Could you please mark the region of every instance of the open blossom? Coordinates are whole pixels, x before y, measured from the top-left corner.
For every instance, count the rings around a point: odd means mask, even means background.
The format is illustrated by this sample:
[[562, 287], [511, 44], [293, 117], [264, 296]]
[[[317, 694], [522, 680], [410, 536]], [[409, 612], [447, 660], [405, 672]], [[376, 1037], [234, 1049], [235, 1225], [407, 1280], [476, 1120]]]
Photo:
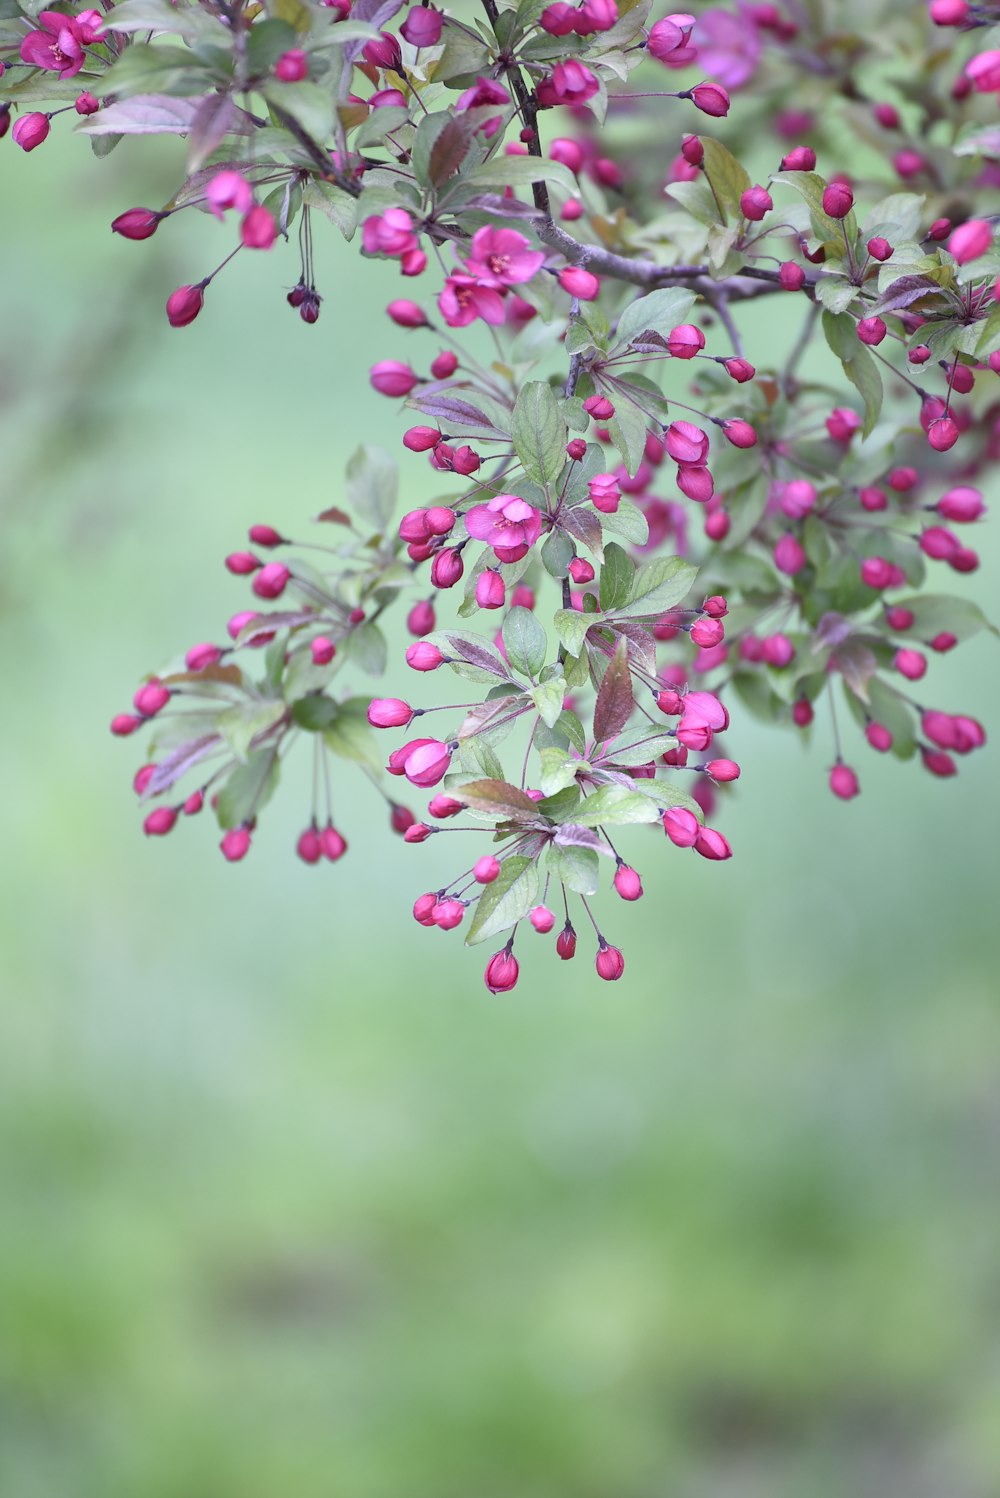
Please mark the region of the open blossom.
[[364, 220], [362, 227], [362, 244], [365, 254], [400, 258], [418, 249], [418, 241], [410, 214], [403, 208], [389, 208], [382, 214], [370, 216]]
[[698, 16], [699, 61], [706, 74], [728, 90], [737, 90], [750, 82], [756, 72], [761, 52], [760, 35], [750, 10], [741, 5], [734, 11], [723, 9], [710, 9]]
[[546, 258], [544, 252], [530, 250], [528, 238], [514, 230], [487, 226], [476, 231], [471, 241], [470, 254], [466, 262], [469, 273], [484, 287], [503, 288], [528, 281], [537, 273]]
[[32, 66], [57, 72], [65, 79], [74, 77], [83, 66], [85, 46], [103, 39], [103, 17], [97, 10], [88, 10], [74, 16], [52, 11], [41, 11], [37, 17], [41, 27], [30, 32], [21, 42], [20, 51], [21, 60]]
[[472, 275], [456, 274], [447, 278], [438, 299], [438, 307], [447, 324], [452, 327], [465, 327], [479, 318], [491, 325], [500, 325], [506, 320], [502, 296], [493, 286], [483, 284]]
[[501, 562], [513, 562], [521, 559], [539, 538], [541, 531], [541, 516], [538, 510], [517, 495], [499, 494], [486, 504], [474, 507], [464, 518], [469, 535], [488, 544]]
[[232, 170], [225, 170], [215, 174], [206, 186], [205, 195], [206, 203], [210, 210], [221, 221], [228, 209], [234, 209], [244, 216], [251, 208], [253, 198], [251, 186], [240, 173]]
[[551, 74], [541, 80], [537, 87], [536, 95], [539, 106], [548, 107], [559, 105], [581, 105], [594, 96], [600, 88], [598, 77], [584, 64], [572, 58], [556, 65]]

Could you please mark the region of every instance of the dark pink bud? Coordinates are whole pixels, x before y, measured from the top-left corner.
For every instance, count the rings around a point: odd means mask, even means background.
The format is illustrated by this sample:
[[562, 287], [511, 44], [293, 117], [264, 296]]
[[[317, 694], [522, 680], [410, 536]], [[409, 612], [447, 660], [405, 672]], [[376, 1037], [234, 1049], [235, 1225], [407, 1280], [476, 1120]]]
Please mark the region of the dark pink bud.
[[144, 208], [133, 208], [113, 219], [111, 226], [112, 231], [129, 240], [145, 240], [155, 233], [163, 215]]
[[464, 918], [465, 906], [461, 901], [454, 898], [448, 898], [434, 904], [432, 915], [433, 924], [442, 930], [448, 930], [456, 928]]
[[389, 33], [381, 32], [379, 36], [367, 42], [363, 48], [362, 55], [369, 64], [384, 71], [399, 71], [402, 66], [402, 52], [396, 37]]
[[517, 960], [509, 950], [503, 948], [491, 958], [485, 970], [484, 979], [487, 987], [491, 993], [511, 991], [518, 981], [519, 967]]
[[822, 209], [829, 217], [839, 220], [846, 218], [853, 206], [854, 200], [853, 193], [846, 183], [840, 182], [834, 182], [827, 186], [822, 195]]
[[858, 778], [854, 770], [839, 762], [831, 769], [829, 781], [830, 789], [838, 798], [846, 800], [851, 799], [858, 795], [860, 791]]
[[456, 520], [455, 511], [448, 507], [438, 505], [430, 508], [426, 511], [425, 522], [428, 530], [431, 535], [440, 537], [448, 534], [454, 527]]
[[913, 611], [897, 605], [886, 609], [886, 621], [890, 629], [896, 632], [903, 632], [912, 627], [914, 620]]
[[143, 717], [152, 717], [159, 713], [162, 709], [169, 702], [171, 694], [168, 688], [157, 680], [153, 680], [140, 687], [134, 695], [133, 702], [136, 709]]
[[571, 925], [567, 922], [556, 941], [556, 953], [562, 961], [570, 960], [575, 956], [576, 948], [576, 934]]
[[773, 207], [773, 200], [770, 194], [763, 186], [755, 185], [741, 193], [740, 204], [741, 211], [746, 219], [752, 222], [760, 222]]
[[441, 36], [444, 18], [443, 14], [432, 7], [420, 5], [412, 7], [400, 29], [400, 33], [406, 41], [417, 48], [436, 46]]
[[924, 365], [931, 357], [931, 350], [927, 345], [922, 344], [916, 346], [909, 351], [907, 356], [910, 363], [914, 365]]
[[805, 273], [802, 267], [793, 261], [782, 262], [778, 269], [779, 282], [783, 289], [790, 291], [799, 291], [805, 283]]
[[730, 98], [725, 88], [718, 84], [707, 82], [696, 85], [690, 92], [691, 99], [699, 110], [714, 118], [726, 117], [730, 107]]
[[309, 69], [309, 64], [306, 52], [301, 49], [290, 49], [280, 56], [275, 64], [274, 71], [275, 76], [279, 81], [291, 83], [301, 81], [308, 77]]
[[370, 371], [370, 383], [376, 391], [390, 397], [399, 397], [408, 395], [418, 383], [418, 378], [409, 366], [399, 361], [391, 360], [384, 360], [375, 364]]
[[950, 490], [939, 500], [934, 508], [944, 518], [956, 523], [968, 523], [979, 519], [987, 510], [980, 491], [971, 487], [959, 486]]
[[960, 434], [958, 425], [952, 418], [943, 416], [931, 422], [927, 430], [927, 439], [932, 448], [936, 451], [943, 452], [950, 450], [956, 443]]
[[723, 861], [732, 857], [731, 847], [724, 835], [717, 830], [709, 827], [700, 827], [694, 845], [696, 852], [707, 859], [714, 861]]
[[336, 862], [346, 853], [348, 845], [341, 833], [329, 822], [321, 834], [321, 843], [323, 855], [328, 861]]
[[246, 827], [232, 828], [225, 832], [220, 842], [220, 848], [226, 860], [230, 862], [237, 862], [242, 860], [249, 851], [251, 843], [251, 833]]
[[423, 823], [418, 822], [413, 819], [413, 814], [405, 808], [400, 808], [408, 820], [405, 827], [395, 825], [397, 819], [402, 822], [403, 818], [397, 818], [393, 809], [393, 831], [401, 832], [407, 844], [423, 843], [431, 835], [434, 829]]
[[413, 914], [418, 923], [426, 927], [430, 927], [436, 924], [433, 916], [433, 912], [438, 903], [438, 897], [432, 893], [425, 893], [417, 898], [413, 906]]
[[729, 531], [731, 523], [727, 512], [720, 510], [707, 516], [704, 525], [704, 531], [707, 538], [715, 542], [724, 540]]
[[988, 221], [980, 219], [972, 219], [961, 225], [951, 235], [946, 247], [961, 265], [982, 257], [990, 250], [992, 239], [992, 227]]
[[185, 663], [188, 669], [195, 672], [203, 670], [221, 660], [223, 653], [221, 648], [210, 643], [201, 643], [190, 648], [185, 657]]
[[543, 905], [538, 905], [529, 912], [529, 920], [535, 931], [541, 934], [546, 934], [553, 929], [555, 922], [555, 917], [552, 911]]
[[169, 325], [173, 327], [184, 327], [193, 322], [204, 306], [204, 287], [200, 284], [181, 286], [168, 297], [166, 307]]
[[908, 648], [904, 648], [896, 652], [893, 663], [897, 671], [910, 680], [920, 680], [926, 672], [927, 666], [926, 658], [921, 652]]
[[691, 811], [680, 807], [671, 807], [664, 812], [662, 820], [667, 837], [677, 846], [684, 848], [694, 847], [702, 826]]
[[498, 860], [491, 855], [484, 855], [474, 864], [473, 875], [477, 883], [486, 884], [492, 883], [499, 875], [501, 866]]
[[890, 585], [893, 577], [893, 567], [886, 559], [879, 557], [865, 559], [861, 565], [861, 578], [866, 585], [874, 589], [881, 590]]
[[569, 564], [568, 571], [571, 578], [579, 585], [583, 585], [593, 581], [595, 574], [593, 566], [584, 558], [574, 557]]
[[320, 666], [328, 664], [333, 660], [336, 654], [336, 645], [325, 636], [317, 636], [311, 643], [311, 656], [314, 664]]
[[951, 756], [945, 752], [932, 750], [922, 747], [921, 754], [923, 765], [930, 773], [943, 778], [952, 776], [957, 773], [957, 767]]
[[437, 669], [447, 659], [438, 647], [428, 642], [419, 642], [411, 645], [406, 649], [405, 657], [408, 665], [415, 670], [425, 672]]
[[50, 131], [50, 123], [47, 115], [39, 112], [31, 112], [19, 116], [15, 121], [11, 131], [11, 137], [14, 143], [27, 153], [32, 151], [46, 139]]
[[690, 630], [690, 638], [695, 645], [703, 649], [710, 649], [718, 645], [724, 639], [724, 627], [721, 620], [708, 618], [697, 620]]
[[857, 326], [857, 335], [861, 342], [870, 346], [876, 346], [882, 342], [887, 334], [887, 326], [880, 316], [859, 319]]
[[149, 812], [143, 823], [144, 833], [148, 836], [165, 836], [173, 829], [178, 817], [178, 809], [171, 807], [159, 807]]
[[602, 943], [596, 956], [595, 965], [598, 976], [607, 981], [616, 981], [622, 977], [625, 965], [623, 955], [619, 948]]
[[867, 250], [871, 257], [879, 262], [886, 262], [893, 255], [893, 246], [883, 237], [877, 236], [867, 240]]
[[479, 576], [476, 581], [475, 594], [476, 603], [481, 609], [493, 609], [503, 607], [506, 596], [506, 586], [501, 575], [493, 569], [487, 568]]
[[687, 163], [692, 166], [697, 167], [701, 166], [704, 159], [704, 146], [697, 135], [688, 135], [683, 138], [681, 146], [681, 153]]
[[581, 461], [586, 454], [587, 446], [585, 439], [580, 438], [575, 438], [568, 443], [566, 449], [567, 454], [572, 461]]
[[417, 637], [422, 636], [430, 632], [435, 628], [436, 618], [433, 606], [429, 601], [421, 601], [414, 605], [407, 615], [406, 626], [409, 633]]
[[241, 223], [241, 242], [245, 248], [269, 250], [276, 240], [278, 232], [277, 223], [268, 209], [261, 205], [255, 205], [248, 210]]
[[744, 383], [754, 378], [756, 371], [753, 365], [743, 357], [734, 357], [723, 360], [723, 364], [728, 374], [738, 383]]
[[136, 794], [141, 797], [147, 786], [157, 767], [155, 764], [151, 763], [143, 766], [137, 771], [133, 779], [133, 788]]
[[420, 452], [427, 451], [435, 447], [441, 441], [441, 433], [439, 429], [428, 426], [415, 426], [405, 432], [403, 438], [403, 444], [409, 451]]
[[98, 112], [100, 108], [100, 102], [94, 94], [85, 91], [78, 96], [74, 103], [74, 109], [78, 115], [86, 117]]
[[386, 310], [393, 322], [402, 327], [413, 329], [429, 325], [427, 316], [421, 307], [413, 301], [400, 299], [389, 304]]
[[450, 350], [444, 350], [435, 357], [430, 367], [430, 372], [435, 379], [442, 380], [450, 377], [458, 367], [458, 359], [456, 354]]
[[613, 880], [614, 886], [620, 897], [627, 901], [635, 901], [642, 897], [643, 889], [640, 877], [633, 867], [623, 864], [619, 864]]
[[431, 580], [434, 586], [440, 589], [446, 589], [455, 585], [461, 578], [464, 572], [464, 564], [461, 553], [457, 548], [446, 548], [435, 555], [431, 568]]
[[813, 171], [816, 165], [816, 153], [810, 146], [796, 146], [781, 159], [780, 170]]
[[919, 547], [930, 559], [950, 561], [960, 548], [960, 542], [953, 532], [942, 526], [931, 526], [924, 530], [919, 538]]
[[873, 748], [882, 753], [887, 752], [892, 748], [893, 736], [890, 730], [877, 722], [869, 722], [866, 727], [865, 734], [868, 742]]
[[450, 751], [447, 745], [437, 740], [431, 740], [410, 751], [404, 762], [403, 769], [406, 778], [413, 784], [422, 788], [428, 788], [439, 783], [447, 772], [450, 764]]
[[758, 440], [756, 431], [746, 420], [738, 419], [722, 420], [720, 424], [724, 435], [731, 445], [745, 450], [754, 447]]
[[143, 725], [144, 717], [123, 713], [115, 716], [111, 721], [110, 730], [113, 735], [126, 738]]
[[792, 710], [792, 717], [795, 724], [801, 728], [809, 726], [814, 718], [814, 711], [809, 701], [805, 699], [799, 699], [794, 704]]
[[407, 727], [415, 715], [414, 709], [401, 699], [388, 698], [384, 699], [372, 699], [367, 711], [367, 721], [374, 727], [385, 728]]
[[937, 634], [928, 642], [931, 648], [937, 652], [944, 653], [954, 648], [958, 643], [958, 639], [955, 634], [944, 631]]
[[262, 565], [261, 560], [249, 552], [235, 552], [228, 555], [225, 559], [225, 565], [228, 571], [235, 575], [248, 575], [258, 570]]
[[719, 758], [707, 762], [704, 767], [705, 771], [710, 775], [712, 779], [720, 783], [726, 783], [734, 781], [739, 778], [741, 773], [740, 766], [735, 762], [729, 759]]
[[318, 829], [314, 825], [305, 829], [300, 835], [296, 844], [296, 851], [299, 858], [304, 862], [311, 865], [317, 864], [322, 856], [322, 843]]
[[668, 351], [673, 357], [683, 359], [693, 359], [705, 346], [705, 336], [697, 326], [689, 324], [675, 326], [670, 332], [667, 339]]
[[279, 597], [286, 587], [291, 575], [289, 568], [282, 563], [272, 562], [264, 565], [256, 574], [251, 585], [252, 590], [258, 597], [269, 600]]
[[761, 657], [764, 662], [776, 669], [783, 669], [790, 665], [795, 655], [794, 647], [790, 639], [782, 633], [774, 633], [764, 638], [761, 643]]
[[588, 301], [596, 299], [600, 292], [600, 278], [584, 268], [575, 266], [568, 266], [559, 271], [558, 278], [560, 285], [569, 295], [582, 301]]
[[806, 566], [807, 558], [803, 548], [797, 539], [789, 533], [779, 539], [774, 548], [774, 561], [779, 571], [789, 576], [794, 576]]
[[424, 542], [430, 538], [430, 531], [427, 522], [428, 511], [425, 507], [407, 512], [399, 523], [398, 532], [401, 539], [408, 542]]
[[190, 794], [185, 801], [182, 808], [184, 816], [191, 816], [199, 814], [203, 810], [205, 799], [204, 792], [199, 789]]
[[264, 524], [250, 526], [248, 534], [250, 540], [253, 544], [268, 548], [272, 548], [285, 543], [285, 539], [274, 527]]
[[598, 393], [587, 398], [584, 402], [584, 408], [590, 416], [599, 421], [611, 420], [615, 413], [615, 408], [611, 401]]
[[832, 440], [843, 443], [848, 443], [861, 425], [861, 420], [858, 414], [849, 408], [835, 408], [825, 422], [827, 430]]
[[432, 798], [428, 804], [428, 811], [430, 815], [438, 819], [446, 819], [460, 814], [464, 809], [463, 803], [443, 793], [439, 793]]
[[859, 489], [859, 501], [862, 508], [869, 512], [878, 512], [886, 509], [888, 505], [888, 500], [884, 491], [876, 486], [867, 486]]

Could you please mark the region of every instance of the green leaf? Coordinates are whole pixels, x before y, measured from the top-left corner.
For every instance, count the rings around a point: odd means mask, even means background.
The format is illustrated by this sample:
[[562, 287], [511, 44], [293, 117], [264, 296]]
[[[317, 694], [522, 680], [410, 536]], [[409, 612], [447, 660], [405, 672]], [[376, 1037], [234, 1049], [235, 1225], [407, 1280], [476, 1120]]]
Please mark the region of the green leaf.
[[333, 99], [328, 90], [317, 83], [307, 80], [294, 83], [273, 82], [263, 87], [262, 92], [269, 105], [279, 111], [279, 116], [284, 115], [290, 116], [315, 142], [322, 143], [333, 133]]
[[607, 784], [601, 786], [585, 799], [574, 819], [580, 826], [620, 825], [656, 822], [660, 817], [655, 805], [649, 797], [617, 785]]
[[346, 492], [351, 507], [380, 533], [385, 533], [396, 507], [398, 488], [398, 473], [396, 465], [390, 456], [378, 447], [363, 445], [355, 450], [348, 462], [346, 470]]
[[525, 916], [538, 903], [540, 891], [540, 879], [537, 860], [521, 855], [510, 855], [502, 861], [500, 873], [496, 880], [485, 887], [478, 900], [474, 916], [466, 938], [466, 945], [474, 945], [508, 929]]
[[588, 630], [601, 616], [590, 614], [588, 615], [576, 610], [558, 610], [554, 617], [554, 624], [560, 640], [570, 656], [580, 656]]
[[269, 700], [263, 701], [249, 700], [226, 709], [219, 716], [217, 722], [218, 732], [223, 736], [234, 755], [241, 760], [246, 760], [252, 740], [273, 726], [284, 716], [286, 705], [282, 700]]
[[564, 677], [560, 674], [531, 689], [530, 694], [544, 723], [550, 728], [554, 727], [563, 709], [563, 703], [566, 693], [566, 683]]
[[502, 638], [509, 662], [514, 669], [531, 678], [537, 677], [545, 663], [548, 649], [545, 631], [531, 610], [518, 606], [508, 610], [502, 626]]
[[324, 739], [328, 748], [339, 757], [364, 765], [375, 771], [384, 769], [385, 757], [375, 732], [367, 722], [367, 708], [371, 698], [353, 698], [342, 704], [336, 718], [324, 731]]
[[851, 282], [839, 276], [826, 275], [820, 277], [816, 283], [816, 297], [826, 309], [835, 314], [844, 313], [851, 306], [858, 294], [858, 288]]
[[218, 75], [198, 59], [192, 51], [179, 47], [160, 45], [132, 44], [102, 77], [102, 91], [123, 98], [138, 94], [164, 94], [187, 97], [207, 92]]
[[641, 740], [624, 746], [616, 745], [603, 751], [601, 763], [618, 767], [632, 767], [647, 764], [666, 751], [676, 747], [676, 739], [674, 733], [665, 733], [653, 735], [646, 733]]
[[628, 601], [637, 568], [625, 551], [616, 543], [610, 543], [605, 549], [603, 565], [600, 572], [599, 585], [600, 589], [599, 598], [601, 610], [609, 614]]
[[714, 195], [722, 210], [724, 223], [731, 217], [742, 219], [740, 200], [742, 193], [752, 186], [751, 179], [742, 165], [721, 142], [710, 137], [701, 136], [704, 152], [703, 170]]
[[526, 156], [517, 157], [499, 156], [478, 166], [460, 179], [479, 188], [517, 189], [530, 186], [534, 182], [545, 180], [555, 182], [571, 197], [577, 193], [577, 185], [574, 177], [560, 164], [540, 157]]
[[348, 242], [354, 236], [358, 221], [357, 202], [350, 194], [335, 185], [310, 178], [303, 187], [303, 200], [308, 206], [319, 209], [335, 226]]
[[648, 523], [643, 513], [632, 501], [622, 498], [615, 513], [601, 513], [601, 523], [603, 531], [619, 535], [624, 540], [636, 546], [644, 546], [650, 537]]
[[646, 439], [650, 426], [650, 419], [643, 407], [627, 397], [627, 382], [623, 382], [614, 392], [615, 414], [607, 424], [612, 443], [617, 449], [629, 474], [634, 475], [643, 459]]
[[588, 847], [551, 843], [548, 852], [548, 869], [552, 878], [562, 883], [569, 889], [585, 896], [596, 894], [599, 887], [599, 858], [597, 852]]
[[512, 437], [515, 450], [528, 476], [534, 481], [544, 486], [555, 481], [562, 472], [566, 462], [567, 429], [555, 393], [550, 385], [543, 381], [530, 381], [521, 387], [514, 409]]
[[865, 405], [864, 437], [869, 436], [877, 422], [882, 408], [883, 392], [881, 377], [876, 363], [868, 349], [858, 338], [854, 320], [846, 314], [834, 314], [825, 310], [822, 319], [825, 336], [831, 349], [841, 361], [845, 373], [861, 394]]
[[618, 344], [626, 345], [644, 332], [655, 332], [666, 338], [674, 327], [685, 321], [696, 301], [695, 293], [675, 287], [655, 290], [634, 300], [626, 306], [618, 322], [616, 340]]
[[560, 529], [550, 531], [543, 544], [540, 553], [542, 564], [549, 575], [559, 579], [566, 577], [568, 573], [568, 568], [575, 555], [575, 548], [572, 541], [565, 531]]
[[668, 611], [682, 601], [690, 591], [697, 576], [697, 568], [675, 556], [655, 560], [640, 568], [635, 576], [629, 601], [614, 611], [616, 617], [655, 617]]
[[351, 662], [367, 675], [377, 676], [384, 673], [387, 662], [388, 648], [386, 638], [377, 624], [371, 621], [367, 621], [351, 630], [345, 641], [346, 654]]
[[573, 747], [577, 749], [580, 755], [584, 755], [586, 751], [586, 736], [581, 722], [575, 713], [567, 709], [563, 709], [553, 728], [565, 737]]
[[911, 611], [914, 616], [913, 626], [905, 633], [911, 638], [928, 641], [943, 632], [951, 632], [961, 642], [985, 629], [994, 634], [999, 633], [977, 604], [967, 599], [945, 595], [918, 594], [895, 601], [895, 605]]
[[298, 727], [310, 732], [323, 731], [333, 723], [339, 712], [339, 705], [332, 699], [319, 692], [312, 692], [298, 699], [292, 706], [292, 719]]
[[216, 813], [219, 824], [223, 829], [237, 827], [250, 820], [271, 796], [278, 779], [279, 765], [276, 746], [271, 745], [254, 751], [244, 764], [238, 765], [228, 777], [218, 794]]
[[546, 797], [555, 795], [560, 791], [575, 784], [578, 771], [584, 763], [579, 758], [558, 747], [546, 747], [540, 751], [539, 785]]
[[606, 666], [597, 695], [594, 713], [594, 737], [599, 744], [613, 738], [624, 729], [634, 709], [634, 700], [631, 673], [629, 668], [627, 640], [621, 639], [613, 656]]

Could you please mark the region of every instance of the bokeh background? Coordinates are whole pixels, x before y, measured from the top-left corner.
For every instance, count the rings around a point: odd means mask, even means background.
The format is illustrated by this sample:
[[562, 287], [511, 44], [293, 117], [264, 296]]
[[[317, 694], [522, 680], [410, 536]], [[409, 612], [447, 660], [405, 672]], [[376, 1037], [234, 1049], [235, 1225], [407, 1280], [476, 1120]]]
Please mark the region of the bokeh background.
[[[170, 193], [181, 148], [168, 141], [125, 146], [105, 165], [62, 128], [33, 156], [0, 149], [0, 260], [2, 791], [0, 862], [0, 1494], [13, 1498], [815, 1498], [983, 1498], [1000, 1493], [1000, 1050], [996, 764], [988, 750], [946, 784], [854, 745], [864, 794], [845, 807], [824, 789], [831, 750], [820, 733], [809, 750], [740, 716], [731, 739], [745, 772], [723, 820], [738, 856], [713, 867], [632, 834], [647, 893], [639, 909], [606, 903], [607, 932], [627, 950], [626, 982], [600, 984], [585, 946], [573, 965], [526, 941], [518, 990], [493, 999], [481, 985], [484, 950], [415, 926], [408, 905], [448, 863], [438, 844], [403, 849], [352, 780], [337, 799], [351, 854], [338, 865], [305, 869], [291, 851], [307, 802], [294, 778], [281, 789], [243, 865], [225, 865], [207, 818], [146, 842], [130, 784], [142, 750], [106, 732], [141, 676], [195, 640], [215, 637], [246, 594], [221, 561], [257, 519], [303, 533], [309, 516], [339, 498], [342, 463], [359, 438], [397, 445], [400, 415], [366, 386], [367, 364], [400, 349], [381, 308], [398, 287], [393, 266], [361, 262], [331, 231], [318, 235], [323, 317], [307, 329], [283, 302], [298, 273], [292, 249], [239, 258], [188, 331], [170, 331], [161, 312], [166, 292], [222, 259], [229, 233], [189, 214], [141, 246], [111, 238], [114, 213]], [[997, 643], [984, 636], [933, 666], [925, 696], [1000, 729]], [[959, 586], [991, 606], [1000, 546], [980, 534], [988, 566]], [[772, 357], [786, 329], [769, 306], [755, 325]], [[423, 494], [423, 465], [409, 462], [407, 499]]]

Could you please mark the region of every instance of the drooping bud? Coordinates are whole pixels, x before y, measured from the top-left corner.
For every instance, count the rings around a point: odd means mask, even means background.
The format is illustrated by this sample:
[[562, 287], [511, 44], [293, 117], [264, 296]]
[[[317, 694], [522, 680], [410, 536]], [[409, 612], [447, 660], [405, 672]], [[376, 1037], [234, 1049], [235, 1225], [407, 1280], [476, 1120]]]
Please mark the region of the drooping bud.
[[529, 912], [529, 920], [535, 931], [541, 934], [546, 934], [552, 930], [555, 923], [555, 917], [552, 911], [543, 905], [538, 905]]
[[625, 965], [623, 955], [619, 949], [602, 942], [596, 956], [595, 965], [598, 976], [607, 981], [617, 981], [622, 977]]
[[474, 864], [473, 875], [476, 881], [481, 884], [493, 883], [500, 874], [501, 866], [498, 860], [492, 855], [484, 855]]
[[513, 989], [517, 982], [519, 973], [518, 961], [508, 949], [502, 949], [491, 958], [485, 970], [484, 979], [487, 987], [491, 993], [507, 992]]
[[622, 899], [630, 902], [638, 900], [643, 895], [643, 889], [640, 877], [634, 868], [624, 864], [619, 864], [614, 877], [613, 883], [617, 892]]
[[860, 791], [858, 778], [853, 769], [839, 761], [830, 772], [829, 784], [831, 790], [838, 798], [846, 800], [851, 799], [858, 795]]

